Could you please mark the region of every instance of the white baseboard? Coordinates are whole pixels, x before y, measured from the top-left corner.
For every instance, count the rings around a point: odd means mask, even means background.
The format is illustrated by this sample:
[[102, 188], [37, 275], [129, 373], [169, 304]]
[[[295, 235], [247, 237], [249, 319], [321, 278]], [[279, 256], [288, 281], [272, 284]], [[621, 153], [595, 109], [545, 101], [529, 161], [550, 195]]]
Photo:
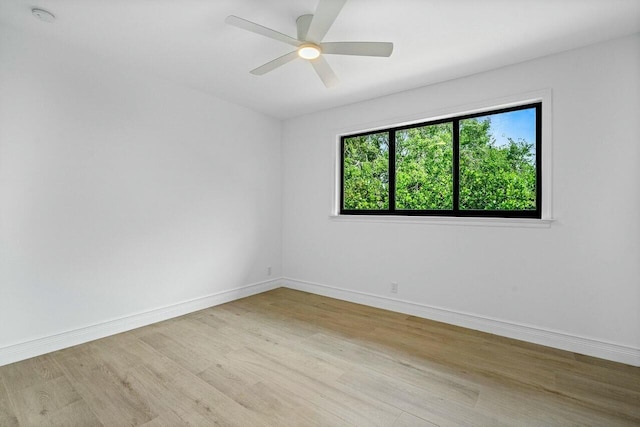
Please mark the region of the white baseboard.
[[538, 344], [635, 366], [640, 366], [640, 348], [636, 348], [569, 334], [475, 315], [377, 295], [354, 291], [322, 284], [288, 278], [282, 278], [281, 283], [286, 287], [343, 300], [416, 316], [506, 337]]
[[636, 366], [640, 366], [640, 349], [636, 348], [568, 334], [445, 309], [387, 297], [344, 289], [290, 278], [281, 278], [247, 285], [198, 298], [92, 325], [0, 348], [0, 366], [37, 356], [151, 324], [284, 286], [289, 288], [420, 317], [529, 342]]
[[130, 330], [221, 304], [280, 287], [280, 279], [274, 279], [267, 281], [259, 282], [223, 291], [213, 294], [174, 304], [76, 329], [49, 336], [28, 341], [0, 348], [0, 366], [26, 359]]

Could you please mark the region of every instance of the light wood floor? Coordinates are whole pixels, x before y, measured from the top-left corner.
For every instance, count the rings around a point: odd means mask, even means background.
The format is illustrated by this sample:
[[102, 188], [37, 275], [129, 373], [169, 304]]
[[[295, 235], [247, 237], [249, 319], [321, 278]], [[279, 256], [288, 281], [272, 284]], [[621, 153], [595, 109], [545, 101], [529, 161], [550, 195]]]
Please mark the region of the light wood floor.
[[0, 425], [125, 426], [233, 425], [245, 426], [280, 425], [428, 426], [439, 425], [519, 426], [523, 425], [598, 426], [640, 425], [640, 369], [481, 333], [413, 317], [282, 288], [164, 322], [0, 368]]

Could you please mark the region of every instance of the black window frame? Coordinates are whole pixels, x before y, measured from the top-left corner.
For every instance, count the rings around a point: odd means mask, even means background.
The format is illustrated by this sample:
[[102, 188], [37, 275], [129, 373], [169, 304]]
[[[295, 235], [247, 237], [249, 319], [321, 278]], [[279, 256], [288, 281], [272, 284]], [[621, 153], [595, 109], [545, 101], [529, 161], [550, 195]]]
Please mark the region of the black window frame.
[[[364, 132], [342, 135], [340, 139], [340, 180], [339, 215], [372, 215], [415, 216], [467, 217], [476, 218], [481, 217], [496, 218], [521, 218], [542, 219], [542, 102], [534, 102], [515, 106], [483, 110], [478, 112], [399, 126], [385, 128]], [[535, 108], [536, 126], [536, 210], [459, 210], [459, 178], [460, 172], [459, 157], [460, 121], [467, 119], [522, 110]], [[395, 135], [397, 131], [439, 124], [452, 122], [453, 139], [453, 209], [437, 210], [396, 210], [395, 201], [396, 144]], [[388, 131], [389, 149], [389, 208], [376, 210], [352, 209], [344, 209], [344, 202], [345, 140], [349, 138], [383, 133]]]

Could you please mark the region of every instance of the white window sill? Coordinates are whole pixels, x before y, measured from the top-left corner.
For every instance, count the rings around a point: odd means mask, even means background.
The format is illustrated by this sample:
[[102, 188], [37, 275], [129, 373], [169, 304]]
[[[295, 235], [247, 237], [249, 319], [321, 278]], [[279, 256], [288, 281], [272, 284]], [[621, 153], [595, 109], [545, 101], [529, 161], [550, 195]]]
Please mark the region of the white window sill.
[[459, 217], [416, 216], [367, 215], [340, 215], [332, 214], [328, 218], [333, 221], [342, 222], [384, 223], [413, 224], [438, 225], [461, 226], [500, 227], [527, 228], [550, 228], [555, 219], [508, 218], [481, 218]]

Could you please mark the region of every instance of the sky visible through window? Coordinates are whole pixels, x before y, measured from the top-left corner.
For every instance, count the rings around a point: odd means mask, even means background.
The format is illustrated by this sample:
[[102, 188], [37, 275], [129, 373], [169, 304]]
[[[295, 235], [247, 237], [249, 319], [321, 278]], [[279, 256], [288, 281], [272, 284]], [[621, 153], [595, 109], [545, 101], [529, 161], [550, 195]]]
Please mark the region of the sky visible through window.
[[534, 108], [519, 110], [510, 112], [484, 116], [475, 118], [481, 122], [487, 118], [491, 119], [491, 134], [494, 139], [497, 146], [504, 146], [509, 144], [508, 138], [512, 138], [515, 141], [522, 139], [528, 143], [533, 145], [530, 152], [535, 153], [536, 132], [535, 125], [535, 118], [536, 112]]

